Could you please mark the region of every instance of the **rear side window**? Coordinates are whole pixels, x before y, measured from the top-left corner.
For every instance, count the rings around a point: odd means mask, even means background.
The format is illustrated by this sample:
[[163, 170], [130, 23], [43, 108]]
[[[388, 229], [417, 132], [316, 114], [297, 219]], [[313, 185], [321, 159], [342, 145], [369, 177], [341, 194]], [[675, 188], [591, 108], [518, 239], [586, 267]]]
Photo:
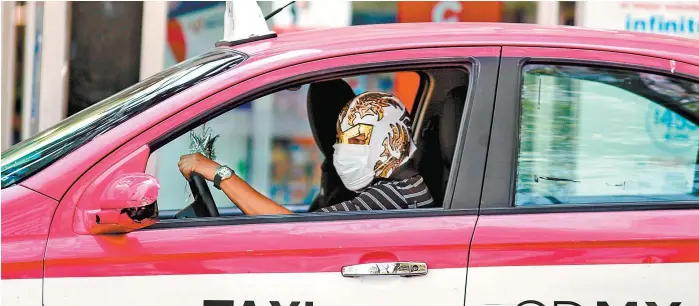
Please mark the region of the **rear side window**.
[[699, 84], [695, 81], [656, 74], [616, 69], [594, 67], [528, 64], [523, 69], [520, 107], [521, 111], [515, 206], [534, 205], [693, 201], [698, 200], [696, 167], [699, 156]]

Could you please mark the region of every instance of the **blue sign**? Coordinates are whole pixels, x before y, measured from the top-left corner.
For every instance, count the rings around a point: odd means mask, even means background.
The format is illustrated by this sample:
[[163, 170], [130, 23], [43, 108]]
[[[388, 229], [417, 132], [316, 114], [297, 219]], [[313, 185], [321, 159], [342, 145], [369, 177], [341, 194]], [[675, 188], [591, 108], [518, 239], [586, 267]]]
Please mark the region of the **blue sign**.
[[699, 33], [699, 20], [695, 21], [692, 16], [682, 16], [675, 18], [660, 15], [656, 15], [637, 17], [630, 15], [626, 15], [625, 30], [645, 32], [654, 32], [666, 34], [695, 33]]
[[667, 152], [676, 154], [686, 152], [690, 150], [696, 150], [698, 146], [696, 140], [699, 135], [697, 126], [683, 117], [669, 109], [651, 103], [647, 116], [646, 125], [648, 134], [656, 146]]

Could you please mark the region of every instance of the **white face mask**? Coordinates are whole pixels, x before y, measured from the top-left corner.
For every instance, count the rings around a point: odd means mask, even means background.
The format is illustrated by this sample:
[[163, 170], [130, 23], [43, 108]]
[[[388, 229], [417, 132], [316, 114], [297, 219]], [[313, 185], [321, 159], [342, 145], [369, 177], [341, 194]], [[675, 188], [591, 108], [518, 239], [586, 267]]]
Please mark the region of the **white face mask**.
[[410, 158], [415, 150], [415, 146], [411, 139], [409, 114], [400, 100], [392, 95], [379, 92], [366, 92], [357, 96], [345, 106], [339, 115], [336, 125], [338, 144], [334, 145], [334, 157], [333, 162], [335, 169], [346, 188], [353, 191], [358, 191], [366, 187], [373, 182], [375, 178], [388, 178], [394, 170]]
[[339, 176], [346, 188], [352, 191], [357, 191], [369, 185], [374, 180], [374, 172], [372, 167], [369, 163], [369, 159], [370, 149], [368, 145], [348, 144], [334, 144], [333, 164]]

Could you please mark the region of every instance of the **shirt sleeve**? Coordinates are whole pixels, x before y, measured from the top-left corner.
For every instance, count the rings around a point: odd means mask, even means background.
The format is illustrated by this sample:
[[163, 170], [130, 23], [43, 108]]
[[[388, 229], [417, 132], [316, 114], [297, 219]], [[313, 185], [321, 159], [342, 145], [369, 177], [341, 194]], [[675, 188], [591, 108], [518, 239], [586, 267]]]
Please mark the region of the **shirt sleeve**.
[[325, 212], [346, 211], [379, 210], [402, 209], [408, 208], [407, 203], [395, 186], [385, 184], [370, 187], [364, 190], [353, 199], [320, 209], [319, 211]]

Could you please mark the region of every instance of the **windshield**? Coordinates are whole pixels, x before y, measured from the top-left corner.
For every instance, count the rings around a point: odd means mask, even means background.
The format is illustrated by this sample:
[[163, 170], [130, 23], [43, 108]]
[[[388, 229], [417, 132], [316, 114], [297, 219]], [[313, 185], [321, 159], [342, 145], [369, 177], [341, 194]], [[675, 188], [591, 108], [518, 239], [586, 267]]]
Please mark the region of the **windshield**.
[[217, 49], [185, 61], [125, 89], [75, 114], [46, 130], [11, 147], [2, 154], [2, 188], [19, 182], [87, 143], [91, 140], [155, 105], [193, 86], [236, 66], [246, 59], [246, 55], [231, 50]]

